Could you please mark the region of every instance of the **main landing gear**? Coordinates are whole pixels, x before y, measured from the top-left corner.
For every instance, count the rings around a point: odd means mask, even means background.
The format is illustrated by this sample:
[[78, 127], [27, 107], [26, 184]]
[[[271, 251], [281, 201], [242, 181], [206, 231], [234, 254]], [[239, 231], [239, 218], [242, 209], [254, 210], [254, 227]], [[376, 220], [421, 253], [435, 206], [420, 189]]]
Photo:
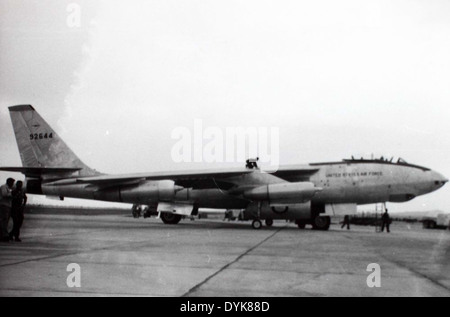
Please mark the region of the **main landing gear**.
[[[258, 230], [262, 228], [262, 222], [258, 219], [254, 219], [252, 223], [252, 228]], [[273, 220], [271, 219], [267, 219], [265, 220], [265, 224], [267, 227], [271, 227], [273, 224]]]
[[[307, 224], [311, 224], [312, 225], [312, 229], [315, 230], [325, 231], [329, 230], [331, 223], [331, 218], [328, 216], [321, 216], [317, 215], [309, 220], [296, 220], [295, 222], [299, 229], [305, 229], [305, 228]], [[257, 219], [255, 219], [252, 223], [252, 228], [258, 230], [262, 228], [262, 224], [261, 220]], [[267, 219], [266, 218], [265, 223], [267, 227], [271, 227], [273, 224], [273, 220], [271, 219]]]
[[160, 217], [164, 224], [173, 224], [173, 225], [177, 224], [181, 221], [182, 217], [182, 216], [171, 213], [163, 212], [161, 212]]
[[320, 216], [316, 215], [312, 220], [312, 226], [313, 230], [320, 230], [324, 231], [329, 230], [331, 222], [331, 218], [328, 216]]
[[324, 231], [329, 230], [331, 222], [331, 218], [328, 216], [321, 216], [317, 215], [309, 220], [296, 220], [295, 222], [297, 225], [299, 229], [305, 229], [305, 228], [307, 224], [311, 224], [313, 230], [319, 230]]
[[262, 228], [262, 224], [260, 220], [256, 219], [254, 220], [253, 220], [252, 224], [252, 228], [258, 230]]

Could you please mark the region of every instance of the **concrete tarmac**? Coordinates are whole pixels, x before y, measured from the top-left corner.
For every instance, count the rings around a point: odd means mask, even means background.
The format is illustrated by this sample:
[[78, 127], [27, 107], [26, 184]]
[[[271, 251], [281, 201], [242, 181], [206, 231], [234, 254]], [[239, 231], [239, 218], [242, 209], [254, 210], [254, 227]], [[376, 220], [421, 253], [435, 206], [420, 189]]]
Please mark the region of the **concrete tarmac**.
[[[394, 223], [391, 234], [375, 232], [373, 227], [353, 227], [351, 231], [343, 230], [334, 224], [328, 232], [300, 230], [293, 224], [276, 221], [273, 227], [254, 230], [245, 222], [225, 222], [218, 220], [184, 220], [178, 225], [165, 225], [158, 219], [136, 219], [121, 215], [78, 216], [74, 215], [27, 215], [22, 236], [23, 242], [0, 243], [0, 296], [245, 296], [450, 296], [450, 232], [441, 230], [424, 230], [417, 224]], [[71, 263], [78, 263], [81, 269], [81, 288], [69, 288], [66, 283], [68, 275], [67, 266]], [[379, 263], [381, 271], [381, 287], [370, 289], [367, 285], [369, 263]]]

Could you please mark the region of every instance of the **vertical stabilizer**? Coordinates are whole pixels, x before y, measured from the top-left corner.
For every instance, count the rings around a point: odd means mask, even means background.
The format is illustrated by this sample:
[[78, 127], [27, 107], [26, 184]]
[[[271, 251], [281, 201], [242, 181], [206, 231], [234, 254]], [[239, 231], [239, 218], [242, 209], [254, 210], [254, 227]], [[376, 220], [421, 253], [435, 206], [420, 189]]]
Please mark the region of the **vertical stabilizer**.
[[31, 105], [20, 105], [18, 106], [9, 107], [10, 114], [18, 147], [23, 166], [37, 168], [76, 168], [80, 169], [80, 176], [87, 176], [100, 174], [83, 163], [39, 114], [35, 110]]

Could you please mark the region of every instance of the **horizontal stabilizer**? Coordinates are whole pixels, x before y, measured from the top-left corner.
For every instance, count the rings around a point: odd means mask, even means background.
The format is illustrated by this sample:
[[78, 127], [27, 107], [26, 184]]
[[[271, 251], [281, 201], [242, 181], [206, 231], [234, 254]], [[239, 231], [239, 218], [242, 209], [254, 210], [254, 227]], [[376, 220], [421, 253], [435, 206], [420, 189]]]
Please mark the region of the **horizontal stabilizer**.
[[44, 167], [0, 167], [0, 171], [14, 172], [18, 172], [23, 174], [27, 177], [36, 178], [38, 178], [44, 175], [64, 175], [71, 174], [80, 170], [82, 169], [80, 168], [62, 168], [50, 167], [52, 168]]

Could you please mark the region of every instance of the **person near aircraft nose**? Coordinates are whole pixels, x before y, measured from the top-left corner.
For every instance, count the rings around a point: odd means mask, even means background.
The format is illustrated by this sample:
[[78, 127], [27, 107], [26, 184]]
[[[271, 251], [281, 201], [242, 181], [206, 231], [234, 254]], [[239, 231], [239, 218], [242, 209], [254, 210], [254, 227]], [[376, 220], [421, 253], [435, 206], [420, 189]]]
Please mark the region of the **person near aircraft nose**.
[[387, 208], [384, 214], [383, 214], [381, 219], [382, 221], [381, 233], [382, 231], [383, 233], [385, 228], [386, 228], [387, 233], [390, 233], [390, 218]]
[[345, 215], [344, 220], [342, 224], [341, 229], [342, 229], [346, 226], [347, 226], [347, 230], [350, 230], [350, 219], [349, 215]]

